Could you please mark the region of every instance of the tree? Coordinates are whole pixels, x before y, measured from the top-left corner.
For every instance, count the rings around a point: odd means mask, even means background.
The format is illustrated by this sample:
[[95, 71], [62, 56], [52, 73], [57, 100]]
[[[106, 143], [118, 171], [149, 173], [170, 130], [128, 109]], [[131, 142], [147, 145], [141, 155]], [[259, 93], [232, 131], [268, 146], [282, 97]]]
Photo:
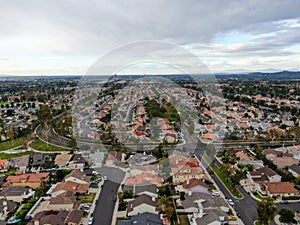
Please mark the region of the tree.
[[70, 141], [69, 146], [73, 149], [77, 147], [77, 143], [76, 138], [72, 137]]
[[8, 135], [11, 141], [12, 147], [13, 145], [13, 141], [15, 137], [15, 129], [14, 131], [13, 127], [11, 127], [8, 132]]
[[36, 114], [37, 114], [38, 119], [40, 122], [42, 126], [43, 126], [49, 122], [51, 121], [52, 117], [52, 112], [49, 106], [47, 105], [42, 105], [39, 110], [38, 110]]
[[291, 210], [287, 209], [282, 209], [279, 211], [280, 219], [279, 218], [280, 222], [285, 223], [296, 223], [295, 216], [295, 215]]
[[273, 219], [277, 210], [275, 206], [272, 198], [271, 197], [267, 197], [269, 198], [262, 200], [262, 201], [257, 203], [257, 208], [258, 218], [261, 224], [264, 225], [269, 225], [270, 223]]
[[227, 163], [223, 163], [221, 167], [221, 170], [223, 170], [226, 177], [227, 182], [228, 182], [229, 176], [232, 174], [233, 170], [232, 165]]
[[163, 195], [159, 200], [158, 202], [160, 206], [161, 205], [164, 211], [169, 205], [169, 201], [170, 203], [169, 199], [170, 198], [165, 195]]

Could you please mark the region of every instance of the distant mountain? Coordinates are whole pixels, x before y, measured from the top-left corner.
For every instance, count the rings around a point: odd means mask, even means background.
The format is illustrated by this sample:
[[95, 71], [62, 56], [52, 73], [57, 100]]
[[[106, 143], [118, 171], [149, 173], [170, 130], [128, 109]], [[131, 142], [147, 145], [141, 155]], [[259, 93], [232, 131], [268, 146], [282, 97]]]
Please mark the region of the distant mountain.
[[265, 79], [300, 79], [300, 71], [281, 71], [279, 72], [256, 72], [248, 73], [230, 74], [216, 74], [215, 76], [218, 78], [244, 78], [249, 79], [253, 78], [258, 79], [258, 78]]

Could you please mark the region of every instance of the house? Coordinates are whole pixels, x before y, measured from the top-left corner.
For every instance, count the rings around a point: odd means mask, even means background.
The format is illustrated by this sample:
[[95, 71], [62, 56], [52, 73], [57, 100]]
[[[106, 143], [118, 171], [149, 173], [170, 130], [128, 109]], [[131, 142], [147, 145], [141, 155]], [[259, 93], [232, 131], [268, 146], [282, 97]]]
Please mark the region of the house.
[[89, 184], [91, 180], [91, 176], [88, 176], [84, 173], [77, 169], [76, 170], [72, 170], [70, 174], [66, 175], [66, 178], [65, 176], [64, 181], [70, 181], [80, 184]]
[[70, 154], [60, 154], [56, 155], [54, 164], [61, 168], [64, 167], [66, 167], [68, 163], [72, 157], [72, 155]]
[[300, 176], [300, 166], [299, 165], [295, 165], [295, 164], [291, 166], [290, 166], [288, 170], [294, 177], [296, 177]]
[[275, 196], [294, 196], [299, 194], [299, 191], [296, 189], [295, 188], [293, 183], [287, 182], [275, 182], [271, 183], [267, 183], [263, 184], [265, 188], [267, 195], [272, 197]]
[[86, 161], [82, 155], [83, 154], [75, 154], [73, 157], [73, 158], [69, 164], [69, 167], [76, 169], [83, 169], [86, 163]]
[[8, 176], [7, 178], [7, 182], [2, 185], [6, 187], [9, 186], [16, 186], [29, 187], [33, 189], [36, 189], [45, 184], [49, 182], [50, 178], [50, 173], [46, 172], [47, 173], [37, 173], [25, 174], [13, 176]]
[[110, 151], [107, 159], [106, 162], [107, 165], [114, 165], [122, 161], [123, 159], [123, 153], [120, 151]]
[[63, 210], [67, 210], [78, 209], [80, 203], [76, 201], [76, 197], [70, 192], [64, 192], [54, 197], [53, 197], [49, 199], [49, 210], [59, 211]]
[[211, 193], [210, 190], [209, 186], [200, 180], [195, 178], [190, 179], [192, 180], [188, 180], [184, 182], [176, 187], [175, 186], [175, 190], [179, 192], [192, 193], [204, 193], [209, 194]]
[[159, 215], [147, 212], [143, 213], [140, 214], [136, 215], [135, 215], [130, 218], [130, 220], [120, 220], [118, 221], [118, 225], [143, 225], [141, 224], [150, 225], [164, 225], [162, 220]]
[[9, 200], [1, 199], [0, 200], [0, 219], [1, 219], [5, 220], [8, 215], [9, 214], [13, 214], [16, 210], [18, 208], [17, 203], [14, 202]]
[[25, 199], [27, 199], [31, 197], [34, 193], [34, 191], [32, 191], [28, 188], [20, 186], [7, 186], [9, 187], [5, 187], [0, 193], [0, 199], [5, 199], [20, 203]]
[[134, 155], [127, 161], [130, 166], [141, 166], [153, 163], [157, 161], [157, 159], [156, 157], [152, 155], [147, 155], [144, 151], [144, 154], [140, 153], [138, 153]]
[[37, 213], [34, 217], [28, 224], [31, 225], [39, 224], [40, 225], [49, 225], [53, 224], [58, 225], [77, 225], [82, 224], [81, 221], [83, 217], [83, 212], [79, 210], [74, 210], [70, 211], [64, 210], [63, 211], [55, 212], [48, 212], [44, 211]]
[[49, 155], [45, 154], [34, 154], [30, 157], [29, 161], [29, 165], [32, 166], [37, 167], [43, 165], [45, 163], [50, 161], [51, 160]]
[[9, 161], [5, 159], [1, 159], [3, 160], [0, 160], [0, 172], [7, 172], [9, 168]]
[[155, 174], [148, 172], [144, 172], [142, 173], [137, 175], [133, 177], [127, 178], [125, 181], [125, 185], [130, 185], [147, 184], [154, 184], [158, 186], [161, 186], [163, 183], [163, 179], [158, 176]]
[[51, 193], [52, 196], [55, 197], [62, 193], [66, 192], [70, 192], [74, 194], [78, 193], [81, 194], [88, 193], [89, 188], [90, 184], [81, 184], [71, 181], [65, 181], [67, 182], [58, 183], [53, 189]]
[[157, 210], [156, 205], [157, 207], [157, 203], [155, 199], [155, 198], [149, 196], [145, 194], [142, 194], [136, 199], [132, 201], [128, 202], [127, 207], [127, 214], [128, 216], [132, 216], [147, 212], [156, 214], [158, 213]]
[[171, 169], [172, 171], [172, 179], [173, 183], [181, 183], [185, 182], [194, 178], [199, 179], [203, 179], [205, 174], [204, 175], [204, 170], [203, 168], [199, 166], [195, 167], [189, 166], [191, 165], [187, 165], [180, 167], [179, 168], [176, 164], [174, 167], [173, 165]]
[[151, 197], [158, 198], [158, 193], [157, 195], [158, 190], [156, 185], [149, 184], [151, 185], [125, 185], [123, 189], [123, 192], [128, 190], [132, 190], [134, 196], [135, 195], [140, 195], [145, 194]]
[[267, 166], [264, 167], [260, 168], [253, 171], [248, 172], [247, 177], [249, 182], [251, 183], [268, 182], [280, 182], [282, 177], [273, 170]]
[[224, 224], [227, 218], [227, 214], [228, 213], [224, 212], [229, 210], [227, 204], [223, 198], [212, 199], [210, 195], [199, 193], [194, 193], [191, 195], [186, 195], [185, 200], [181, 202], [183, 209], [178, 209], [177, 212], [180, 213], [187, 214], [190, 224], [195, 224], [199, 225], [206, 224]]
[[293, 154], [285, 152], [280, 151], [276, 151], [272, 149], [267, 149], [263, 151], [263, 152], [268, 160], [272, 161], [277, 167], [282, 169], [283, 168], [294, 165], [299, 163], [299, 160], [295, 159], [293, 156]]
[[27, 168], [29, 161], [30, 156], [28, 155], [23, 155], [25, 156], [15, 157], [10, 159], [10, 165], [13, 169], [14, 168], [25, 171]]

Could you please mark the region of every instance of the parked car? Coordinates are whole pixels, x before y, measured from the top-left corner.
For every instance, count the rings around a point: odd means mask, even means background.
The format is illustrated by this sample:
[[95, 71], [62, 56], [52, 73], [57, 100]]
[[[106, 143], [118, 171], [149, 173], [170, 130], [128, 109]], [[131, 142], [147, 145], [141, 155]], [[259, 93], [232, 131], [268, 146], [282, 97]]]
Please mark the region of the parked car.
[[212, 196], [220, 196], [220, 192], [216, 191], [213, 191], [212, 194]]
[[234, 204], [233, 200], [231, 199], [229, 199], [227, 200], [229, 204], [233, 206]]
[[115, 194], [113, 197], [113, 202], [116, 202], [117, 200], [117, 196]]
[[237, 220], [237, 216], [235, 215], [229, 215], [228, 219], [229, 217], [229, 220], [235, 220], [233, 221]]
[[87, 204], [83, 205], [81, 205], [80, 208], [81, 210], [88, 211], [89, 210], [91, 206]]
[[92, 217], [91, 216], [88, 222], [88, 225], [92, 225], [93, 223], [94, 218]]
[[103, 177], [104, 181], [107, 181], [108, 180], [107, 176], [105, 176]]
[[282, 200], [281, 199], [280, 204], [287, 204], [290, 203], [286, 200]]
[[95, 180], [90, 182], [92, 183], [90, 184], [94, 185], [98, 185], [100, 182], [100, 180]]

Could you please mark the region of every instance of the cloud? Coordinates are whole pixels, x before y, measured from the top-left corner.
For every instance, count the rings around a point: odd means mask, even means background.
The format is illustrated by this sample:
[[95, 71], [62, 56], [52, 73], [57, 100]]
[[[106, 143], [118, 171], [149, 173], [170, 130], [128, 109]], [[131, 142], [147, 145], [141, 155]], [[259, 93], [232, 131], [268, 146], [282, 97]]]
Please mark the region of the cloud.
[[[2, 2], [0, 10], [0, 58], [10, 58], [19, 64], [25, 64], [33, 70], [47, 57], [63, 57], [66, 65], [66, 71], [77, 65], [72, 65], [73, 57], [84, 57], [81, 67], [85, 68], [88, 56], [91, 63], [99, 57], [117, 46], [131, 42], [146, 40], [166, 40], [184, 46], [188, 46], [192, 52], [205, 52], [212, 56], [219, 57], [226, 57], [230, 54], [239, 56], [243, 56], [255, 54], [262, 57], [274, 54], [280, 56], [294, 54], [288, 49], [279, 50], [299, 43], [299, 21], [300, 1], [296, 0], [281, 1], [277, 0], [227, 1], [219, 0], [204, 1], [194, 0], [185, 1], [177, 0], [161, 1], [157, 0], [151, 1], [104, 1], [92, 0], [88, 1], [80, 0], [75, 1], [63, 0], [42, 1], [34, 0], [17, 0]], [[223, 45], [215, 41], [215, 36], [235, 32], [260, 36], [254, 40], [242, 44], [237, 41], [231, 45]], [[64, 68], [59, 66], [58, 71]], [[259, 37], [264, 35], [268, 37]]]

